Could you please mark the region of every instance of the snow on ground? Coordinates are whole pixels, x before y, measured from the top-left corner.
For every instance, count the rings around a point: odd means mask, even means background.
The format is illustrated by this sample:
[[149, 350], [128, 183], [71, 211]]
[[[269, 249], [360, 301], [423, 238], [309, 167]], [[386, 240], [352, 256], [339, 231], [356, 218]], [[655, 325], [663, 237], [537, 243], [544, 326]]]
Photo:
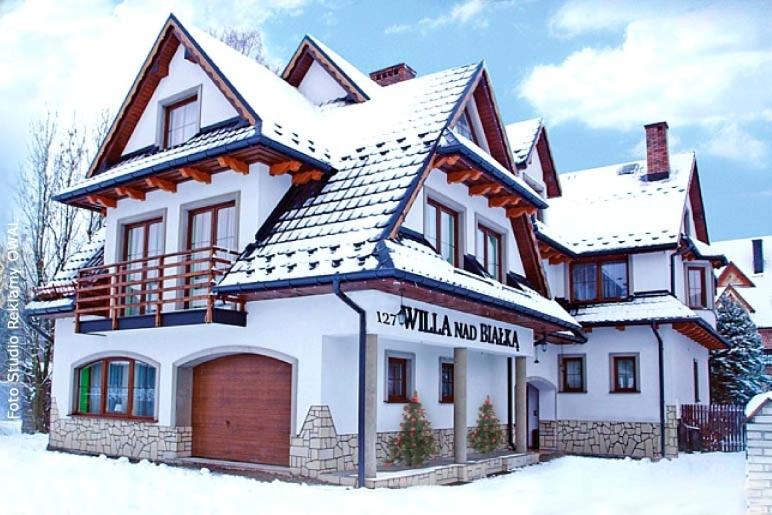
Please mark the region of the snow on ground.
[[351, 490], [340, 487], [298, 484], [276, 481], [269, 483], [245, 478], [211, 474], [205, 471], [184, 469], [142, 462], [137, 464], [101, 457], [88, 457], [45, 451], [46, 437], [38, 436], [0, 436], [0, 512], [4, 514], [137, 514], [141, 513], [250, 514], [346, 514], [415, 513], [491, 513], [505, 511], [518, 515], [572, 514], [577, 515], [670, 515], [739, 515], [744, 513], [744, 457], [742, 453], [724, 454], [682, 455], [678, 460], [659, 462], [571, 457], [561, 458], [514, 473], [455, 487], [417, 487], [406, 490]]

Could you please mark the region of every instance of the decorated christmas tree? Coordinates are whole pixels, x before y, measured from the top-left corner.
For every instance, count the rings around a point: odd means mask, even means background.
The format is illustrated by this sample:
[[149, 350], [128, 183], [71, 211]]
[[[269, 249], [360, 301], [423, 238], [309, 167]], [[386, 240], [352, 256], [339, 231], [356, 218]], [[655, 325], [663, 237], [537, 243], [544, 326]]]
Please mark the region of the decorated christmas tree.
[[435, 453], [436, 443], [432, 433], [430, 424], [416, 392], [403, 410], [403, 420], [400, 433], [391, 439], [389, 447], [391, 461], [402, 463], [408, 466], [417, 466], [422, 464]]
[[504, 439], [499, 420], [496, 414], [492, 403], [489, 396], [488, 396], [480, 407], [478, 413], [477, 425], [470, 435], [470, 445], [477, 451], [481, 453], [489, 453], [497, 449], [503, 443]]
[[731, 347], [727, 350], [714, 351], [710, 364], [711, 390], [711, 402], [723, 404], [745, 404], [752, 396], [770, 389], [770, 383], [765, 374], [765, 364], [762, 341], [757, 329], [742, 306], [726, 296], [722, 296], [719, 300], [717, 312], [717, 330], [728, 342]]

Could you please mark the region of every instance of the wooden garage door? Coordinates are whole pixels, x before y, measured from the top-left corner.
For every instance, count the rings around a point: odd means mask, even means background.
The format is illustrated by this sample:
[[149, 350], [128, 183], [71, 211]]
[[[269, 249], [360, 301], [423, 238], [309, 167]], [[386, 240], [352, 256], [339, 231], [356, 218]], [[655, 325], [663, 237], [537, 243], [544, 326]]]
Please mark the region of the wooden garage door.
[[193, 382], [192, 422], [193, 433], [192, 450], [194, 456], [239, 461], [281, 465], [288, 466], [291, 419], [291, 364], [268, 357], [249, 354], [239, 354], [216, 359], [194, 367]]

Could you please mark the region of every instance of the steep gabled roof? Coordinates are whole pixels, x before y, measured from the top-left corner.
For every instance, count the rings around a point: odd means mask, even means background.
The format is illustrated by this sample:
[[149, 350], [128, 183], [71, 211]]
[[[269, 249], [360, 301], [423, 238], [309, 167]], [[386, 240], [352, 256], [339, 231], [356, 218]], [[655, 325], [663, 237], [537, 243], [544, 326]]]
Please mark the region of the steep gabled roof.
[[525, 169], [530, 163], [535, 151], [540, 160], [545, 183], [547, 187], [547, 196], [551, 198], [561, 196], [561, 187], [548, 139], [546, 129], [541, 118], [535, 118], [509, 124], [506, 127], [507, 134], [512, 151], [515, 164], [519, 169]]
[[[719, 283], [723, 285], [730, 274], [739, 273], [745, 278], [742, 284], [737, 284], [734, 289], [755, 310], [750, 315], [755, 325], [760, 329], [772, 328], [772, 269], [772, 262], [770, 250], [772, 246], [772, 235], [761, 236], [716, 242], [711, 245], [725, 254], [732, 261], [721, 273]], [[753, 246], [752, 241], [757, 239], [762, 240], [762, 259], [764, 263], [764, 273], [754, 273], [753, 262]], [[749, 286], [744, 285], [751, 281]]]
[[158, 35], [154, 43], [97, 152], [87, 173], [87, 177], [91, 177], [118, 161], [120, 156], [159, 82], [168, 74], [169, 64], [179, 45], [184, 45], [188, 58], [198, 63], [242, 117], [250, 123], [255, 124], [260, 119], [254, 110], [206, 54], [202, 50], [174, 15], [170, 15]]
[[281, 75], [289, 84], [297, 87], [305, 76], [311, 65], [315, 61], [324, 68], [343, 89], [347, 91], [352, 98], [359, 102], [365, 101], [377, 96], [382, 87], [359, 70], [349, 62], [313, 36], [307, 34], [303, 39], [288, 63]]
[[[82, 189], [101, 187], [100, 181], [144, 180], [144, 174], [181, 166], [202, 152], [209, 155], [237, 145], [252, 145], [280, 138], [282, 146], [318, 162], [324, 159], [327, 173], [320, 181], [292, 186], [216, 289], [221, 292], [251, 292], [309, 283], [318, 284], [345, 275], [351, 280], [371, 274], [377, 278], [386, 274], [420, 283], [418, 273], [398, 264], [407, 251], [397, 232], [438, 156], [442, 136], [470, 98], [475, 98], [495, 159], [481, 155], [472, 148], [469, 154], [497, 182], [503, 183], [528, 201], [540, 205], [544, 202], [517, 176], [483, 63], [451, 69], [380, 88], [366, 101], [357, 103], [337, 102], [315, 107], [290, 84], [271, 74], [212, 37], [195, 29], [185, 30], [171, 17], [169, 26], [186, 36], [191, 47], [198, 52], [196, 59], [208, 61], [258, 117], [254, 125], [238, 120], [231, 126], [218, 127], [211, 135], [200, 134], [185, 144], [165, 151], [137, 155], [76, 187]], [[577, 329], [578, 325], [555, 303], [532, 290], [513, 292], [476, 281], [470, 282], [450, 272], [421, 279], [432, 283], [430, 287], [499, 307], [508, 307], [520, 315], [546, 321], [545, 328]], [[534, 252], [533, 259], [522, 258], [526, 269], [531, 261], [542, 275], [529, 274], [534, 285], [546, 285], [528, 216], [518, 217], [517, 236], [526, 235], [525, 245]], [[434, 259], [433, 271], [442, 269], [443, 259], [430, 249], [422, 249], [422, 263]], [[314, 141], [291, 130], [295, 125], [314, 135]], [[308, 44], [321, 49], [315, 40], [307, 38]], [[321, 157], [313, 153], [329, 145]], [[331, 58], [340, 65], [337, 55]]]
[[694, 153], [683, 153], [670, 156], [671, 168], [669, 178], [650, 182], [642, 180], [646, 170], [646, 161], [636, 161], [569, 173], [561, 175], [562, 196], [550, 200], [550, 207], [545, 212], [546, 223], [538, 224], [538, 231], [544, 241], [554, 241], [575, 254], [588, 254], [659, 248], [674, 248], [680, 243], [682, 218], [688, 195], [692, 188], [695, 166]]
[[718, 278], [718, 286], [728, 286], [751, 287], [756, 286], [753, 282], [735, 263], [730, 261], [721, 271]]

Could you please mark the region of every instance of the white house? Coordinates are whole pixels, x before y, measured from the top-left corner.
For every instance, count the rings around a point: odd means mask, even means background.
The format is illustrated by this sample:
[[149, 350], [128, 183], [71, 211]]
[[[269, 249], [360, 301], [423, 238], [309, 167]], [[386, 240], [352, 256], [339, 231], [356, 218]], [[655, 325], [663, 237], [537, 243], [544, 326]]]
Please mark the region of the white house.
[[[56, 200], [103, 213], [105, 227], [27, 307], [30, 314], [57, 318], [50, 448], [171, 461], [202, 458], [274, 465], [299, 475], [325, 477], [356, 469], [361, 480], [377, 480], [405, 404], [417, 392], [439, 441], [439, 455], [457, 463], [470, 463], [466, 440], [479, 406], [489, 396], [506, 430], [510, 455], [528, 463], [528, 429], [557, 434], [551, 445], [559, 447], [566, 425], [620, 421], [658, 430], [656, 335], [664, 339], [667, 405], [695, 401], [690, 374], [694, 365], [701, 386], [706, 383], [707, 348], [722, 344], [712, 329], [711, 303], [694, 312], [686, 303], [685, 277], [696, 266], [708, 274], [713, 257], [704, 255], [706, 237], [694, 157], [674, 157], [670, 174], [655, 183], [610, 172], [609, 189], [597, 193], [609, 202], [625, 188], [651, 200], [665, 186], [673, 188], [655, 221], [672, 231], [637, 245], [613, 245], [615, 255], [625, 254], [629, 278], [615, 301], [580, 305], [568, 292], [570, 271], [596, 255], [575, 231], [576, 221], [567, 216], [574, 202], [593, 208], [579, 177], [599, 175], [592, 172], [557, 177], [542, 124], [532, 122], [526, 150], [510, 145], [484, 64], [464, 66], [419, 77], [404, 63], [365, 75], [313, 37], [305, 37], [280, 77], [172, 15], [163, 27], [83, 182], [59, 193]], [[601, 364], [611, 353], [634, 359], [611, 368], [632, 395], [610, 395]], [[564, 373], [567, 355], [582, 356], [582, 394], [568, 394], [576, 372]], [[527, 384], [539, 404], [537, 421], [527, 421]], [[477, 475], [515, 464], [492, 457]], [[639, 223], [629, 230], [644, 232], [652, 228]]]
[[[525, 178], [535, 177], [535, 187], [547, 195], [550, 207], [539, 214], [537, 237], [552, 296], [561, 302], [582, 326], [588, 342], [555, 344], [537, 341], [534, 356], [528, 358], [529, 436], [531, 445], [585, 454], [648, 456], [677, 454], [675, 422], [680, 404], [709, 403], [708, 355], [711, 349], [723, 348], [724, 343], [715, 330], [713, 268], [725, 262], [709, 245], [695, 154], [669, 155], [666, 122], [646, 126], [647, 160], [561, 174], [553, 185], [528, 171], [531, 166], [546, 161], [546, 134], [538, 120], [507, 126], [517, 157], [516, 141], [530, 142], [534, 150], [519, 152], [527, 163]], [[660, 435], [663, 427], [671, 429], [664, 439]]]
[[763, 341], [768, 362], [767, 373], [772, 374], [772, 314], [772, 258], [772, 235], [716, 242], [713, 246], [727, 256], [729, 263], [719, 272], [717, 296], [726, 295], [740, 303], [748, 312], [751, 319], [757, 327]]

